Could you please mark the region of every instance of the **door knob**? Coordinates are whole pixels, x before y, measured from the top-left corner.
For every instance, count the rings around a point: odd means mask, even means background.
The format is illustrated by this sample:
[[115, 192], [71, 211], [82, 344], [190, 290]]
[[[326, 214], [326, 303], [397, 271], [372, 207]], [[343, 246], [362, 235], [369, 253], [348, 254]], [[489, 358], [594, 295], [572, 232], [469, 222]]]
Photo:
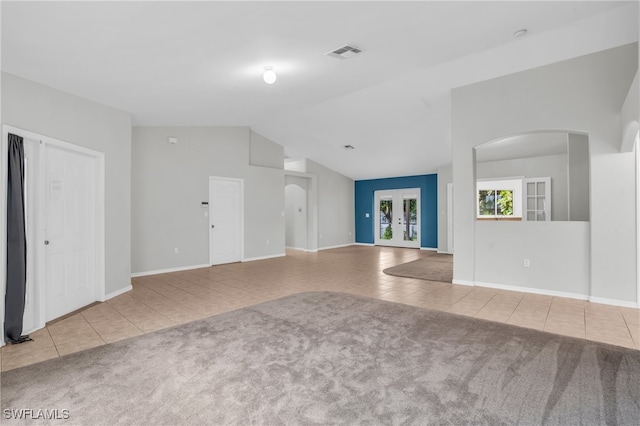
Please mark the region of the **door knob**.
[[45, 240], [44, 243], [45, 245], [49, 245], [49, 241], [47, 240]]
[[211, 225], [211, 228], [215, 228], [215, 225]]

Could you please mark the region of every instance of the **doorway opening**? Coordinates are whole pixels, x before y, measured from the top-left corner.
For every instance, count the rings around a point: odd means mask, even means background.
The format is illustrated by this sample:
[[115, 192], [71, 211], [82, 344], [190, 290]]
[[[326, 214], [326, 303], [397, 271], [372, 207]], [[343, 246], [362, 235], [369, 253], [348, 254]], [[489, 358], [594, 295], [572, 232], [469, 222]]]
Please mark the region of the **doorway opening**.
[[286, 248], [311, 252], [317, 252], [318, 242], [317, 211], [317, 193], [316, 176], [311, 174], [301, 172], [289, 171], [285, 171], [285, 244]]
[[374, 192], [375, 204], [376, 208], [375, 219], [374, 241], [376, 245], [380, 245], [411, 248], [419, 248], [421, 235], [420, 222], [420, 188], [406, 188], [408, 189], [383, 190]]

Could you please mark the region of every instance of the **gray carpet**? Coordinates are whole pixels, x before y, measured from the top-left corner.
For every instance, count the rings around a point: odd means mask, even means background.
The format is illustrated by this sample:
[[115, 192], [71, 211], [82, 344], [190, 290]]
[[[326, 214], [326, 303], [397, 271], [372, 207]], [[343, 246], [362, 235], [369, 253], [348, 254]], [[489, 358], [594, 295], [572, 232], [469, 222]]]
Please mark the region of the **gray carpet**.
[[403, 277], [451, 283], [453, 278], [453, 256], [449, 254], [433, 253], [420, 259], [392, 267], [388, 268], [383, 271], [385, 274]]
[[58, 424], [167, 424], [265, 424], [273, 425], [320, 424], [546, 424], [569, 425], [613, 424], [640, 425], [640, 351], [632, 350], [378, 300], [337, 293], [319, 292], [299, 294], [26, 367], [2, 373], [2, 409], [68, 409], [70, 418]]

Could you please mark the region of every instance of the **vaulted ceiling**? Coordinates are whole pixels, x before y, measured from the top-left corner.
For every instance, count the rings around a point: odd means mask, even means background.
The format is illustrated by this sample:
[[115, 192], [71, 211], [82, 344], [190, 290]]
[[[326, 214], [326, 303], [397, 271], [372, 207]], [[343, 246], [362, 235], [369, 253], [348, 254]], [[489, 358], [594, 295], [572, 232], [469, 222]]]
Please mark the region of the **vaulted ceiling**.
[[[134, 126], [247, 126], [285, 147], [287, 156], [311, 159], [355, 179], [432, 173], [451, 161], [450, 92], [452, 88], [638, 41], [638, 1], [505, 2], [461, 1], [257, 2], [20, 2], [2, 1], [2, 70], [71, 93], [132, 113]], [[364, 52], [349, 59], [337, 59], [324, 54], [345, 44], [353, 44]], [[279, 78], [273, 86], [264, 83], [261, 76], [265, 66], [272, 66]], [[515, 30], [527, 29], [526, 36], [514, 37]], [[343, 145], [354, 145], [354, 150], [344, 150]]]

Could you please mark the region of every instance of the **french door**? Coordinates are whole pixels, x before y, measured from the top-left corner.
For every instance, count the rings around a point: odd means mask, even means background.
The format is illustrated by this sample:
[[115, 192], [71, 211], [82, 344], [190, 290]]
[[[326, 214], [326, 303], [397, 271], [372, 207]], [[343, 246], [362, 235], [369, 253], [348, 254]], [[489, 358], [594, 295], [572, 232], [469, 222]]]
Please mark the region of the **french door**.
[[421, 235], [420, 224], [420, 188], [375, 191], [374, 195], [376, 212], [374, 213], [375, 219], [375, 236], [374, 240], [376, 245], [380, 245], [400, 247], [419, 248]]

